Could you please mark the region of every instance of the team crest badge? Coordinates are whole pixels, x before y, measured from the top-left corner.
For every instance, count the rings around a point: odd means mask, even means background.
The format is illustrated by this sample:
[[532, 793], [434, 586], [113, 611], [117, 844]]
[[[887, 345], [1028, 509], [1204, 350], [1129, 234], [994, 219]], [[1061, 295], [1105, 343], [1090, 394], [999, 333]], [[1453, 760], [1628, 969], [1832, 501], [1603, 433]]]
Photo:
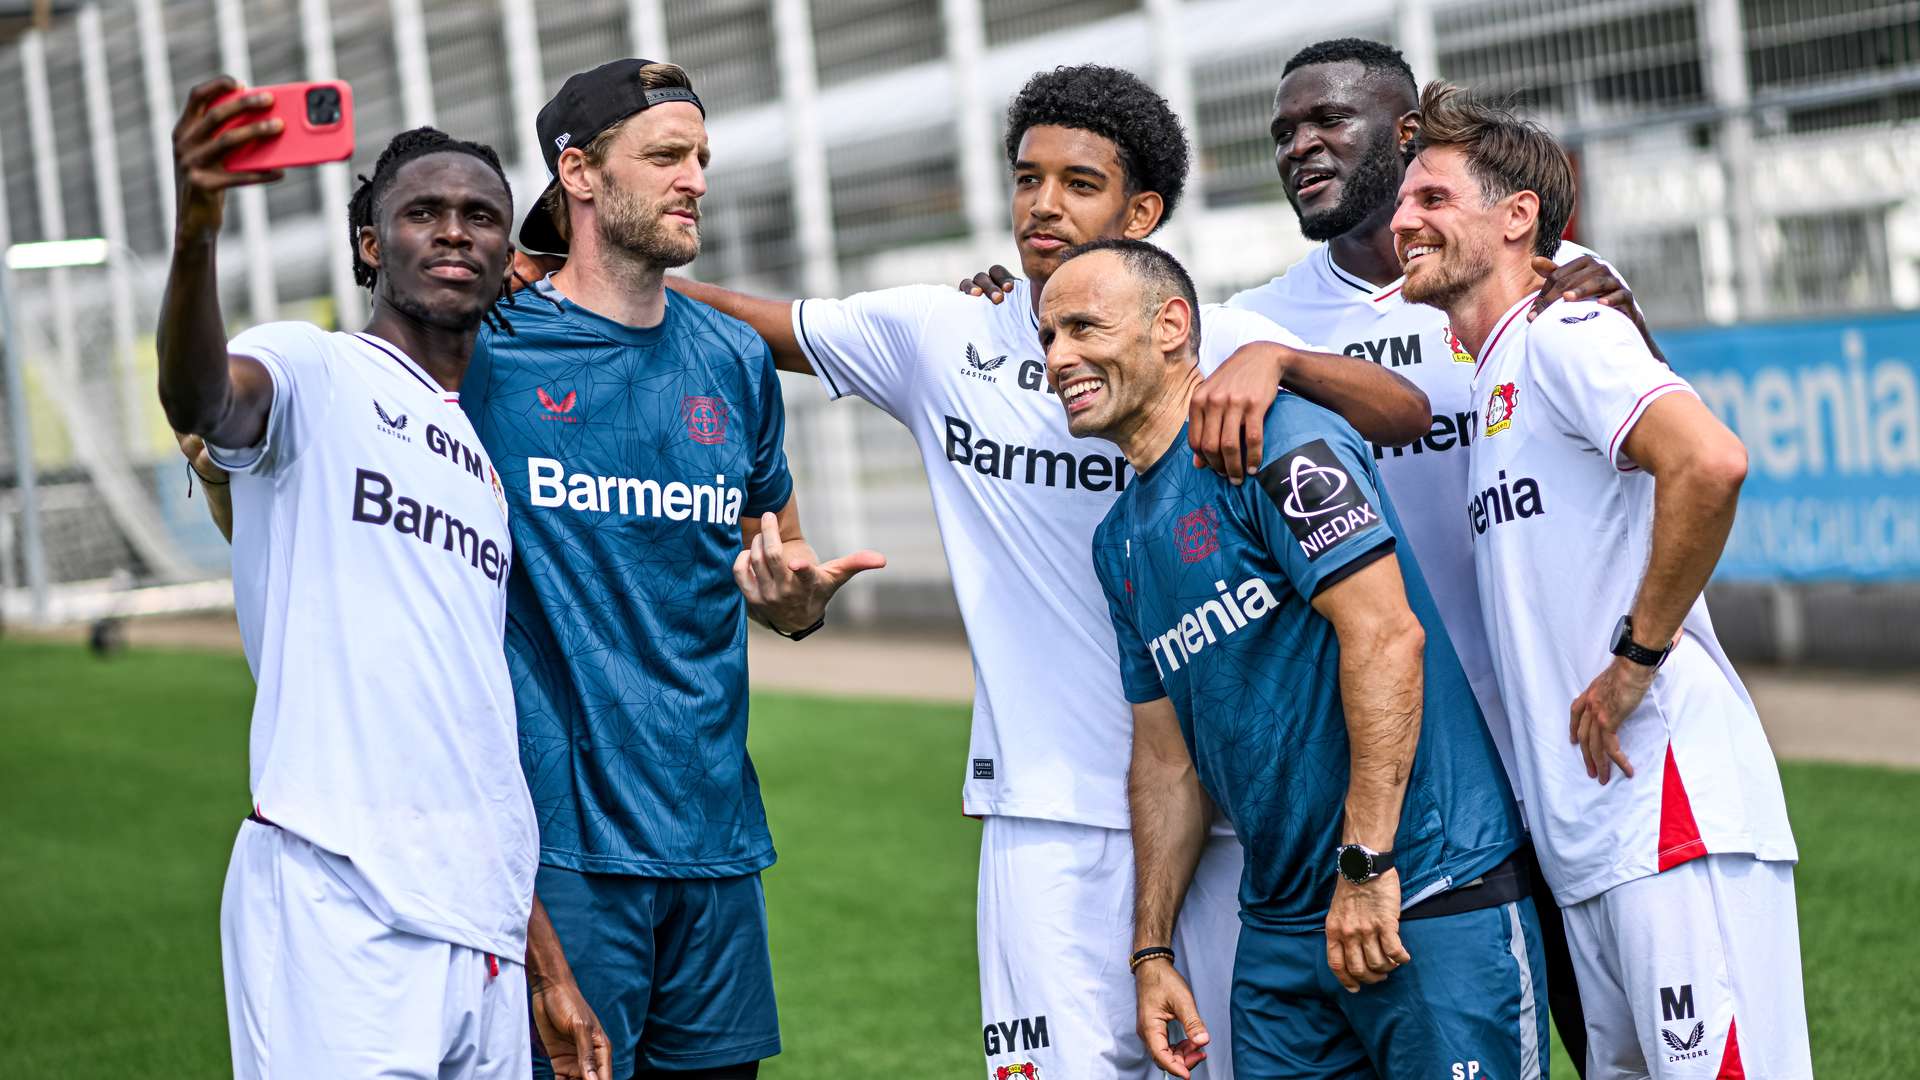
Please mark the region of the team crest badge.
[[717, 445], [725, 441], [728, 406], [722, 398], [710, 396], [689, 396], [683, 399], [682, 415], [685, 420], [689, 436], [694, 442], [704, 445]]
[[1217, 552], [1219, 548], [1216, 529], [1217, 518], [1212, 506], [1204, 506], [1176, 520], [1175, 536], [1184, 562], [1191, 563], [1197, 562]]
[[1508, 429], [1511, 425], [1517, 394], [1517, 387], [1515, 383], [1496, 384], [1490, 396], [1487, 407], [1487, 420], [1484, 436], [1491, 436]]
[[1001, 1066], [995, 1069], [994, 1080], [1038, 1080], [1039, 1071], [1036, 1065], [1029, 1062]]
[[1474, 364], [1474, 359], [1454, 332], [1449, 324], [1443, 329], [1454, 363]]

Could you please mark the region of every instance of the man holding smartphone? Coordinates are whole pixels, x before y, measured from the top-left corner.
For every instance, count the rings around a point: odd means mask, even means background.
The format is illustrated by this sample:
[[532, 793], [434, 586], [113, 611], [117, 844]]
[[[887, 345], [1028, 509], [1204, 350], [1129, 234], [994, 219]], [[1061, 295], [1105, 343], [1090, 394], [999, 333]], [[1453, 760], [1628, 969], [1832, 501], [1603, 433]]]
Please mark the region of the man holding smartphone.
[[573, 1075], [606, 1076], [605, 1043], [557, 953], [529, 951], [529, 919], [545, 921], [533, 894], [537, 840], [533, 807], [519, 767], [512, 685], [501, 646], [513, 545], [498, 479], [458, 400], [477, 334], [507, 280], [512, 195], [493, 150], [421, 128], [395, 138], [353, 200], [356, 278], [373, 290], [373, 315], [361, 334], [329, 333], [297, 321], [262, 325], [227, 341], [214, 264], [226, 189], [280, 179], [279, 169], [228, 170], [234, 153], [263, 148], [287, 128], [282, 117], [247, 117], [271, 106], [274, 95], [218, 77], [193, 89], [174, 133], [179, 215], [158, 336], [160, 397], [174, 429], [205, 439], [212, 463], [230, 472], [236, 609], [257, 690], [250, 741], [252, 811], [240, 828], [222, 899], [221, 940], [235, 1076], [521, 1078], [531, 1070], [526, 960], [535, 961], [533, 1012], [548, 1043], [572, 1048]]

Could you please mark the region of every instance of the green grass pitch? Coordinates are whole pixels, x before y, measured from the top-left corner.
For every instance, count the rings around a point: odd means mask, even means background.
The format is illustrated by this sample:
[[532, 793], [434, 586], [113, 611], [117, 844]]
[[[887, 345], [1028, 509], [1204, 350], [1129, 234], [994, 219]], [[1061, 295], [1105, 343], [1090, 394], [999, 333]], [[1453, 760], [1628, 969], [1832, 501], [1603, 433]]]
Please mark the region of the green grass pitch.
[[[101, 663], [72, 646], [0, 644], [0, 956], [7, 958], [0, 999], [0, 1074], [71, 1079], [228, 1076], [217, 940], [217, 900], [231, 842], [247, 802], [244, 746], [252, 683], [237, 656], [141, 651]], [[963, 707], [763, 695], [755, 699], [752, 742], [782, 859], [766, 878], [786, 1050], [764, 1072], [781, 1080], [836, 1077], [976, 1078], [983, 1075], [974, 966], [973, 900], [979, 826], [959, 814], [959, 773], [967, 731]], [[1920, 862], [1913, 858], [1920, 774], [1840, 766], [1788, 765], [1784, 776], [1803, 859], [1798, 875], [1808, 1006], [1818, 1075], [1856, 1080], [1920, 1077], [1920, 983], [1912, 962], [1920, 904]], [[1555, 1075], [1573, 1076], [1558, 1058]]]

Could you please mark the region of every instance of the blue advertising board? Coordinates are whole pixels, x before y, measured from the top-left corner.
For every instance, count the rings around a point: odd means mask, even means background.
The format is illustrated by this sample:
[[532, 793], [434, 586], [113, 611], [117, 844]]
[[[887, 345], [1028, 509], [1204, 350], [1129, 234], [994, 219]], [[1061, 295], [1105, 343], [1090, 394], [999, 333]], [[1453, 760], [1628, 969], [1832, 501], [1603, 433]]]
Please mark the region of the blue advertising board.
[[1722, 580], [1920, 580], [1920, 313], [1665, 332], [1656, 336], [1673, 367], [1694, 385], [1704, 402], [1745, 441], [1750, 468], [1732, 534], [1716, 575]]

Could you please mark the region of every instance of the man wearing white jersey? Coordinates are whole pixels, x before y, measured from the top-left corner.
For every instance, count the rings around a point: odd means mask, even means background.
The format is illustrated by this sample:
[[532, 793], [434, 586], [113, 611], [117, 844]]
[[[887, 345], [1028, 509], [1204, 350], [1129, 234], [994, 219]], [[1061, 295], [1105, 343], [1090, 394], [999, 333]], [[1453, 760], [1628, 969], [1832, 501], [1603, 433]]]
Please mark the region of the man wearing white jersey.
[[[1006, 147], [1012, 182], [1012, 220], [1027, 279], [1010, 285], [1012, 303], [994, 305], [943, 286], [908, 286], [836, 300], [766, 301], [691, 282], [677, 287], [755, 325], [786, 369], [816, 373], [832, 397], [862, 396], [904, 423], [920, 447], [973, 656], [977, 690], [964, 797], [965, 811], [983, 818], [978, 926], [984, 1046], [990, 1076], [1070, 1079], [1150, 1076], [1154, 1068], [1139, 1037], [1129, 963], [1134, 887], [1126, 781], [1132, 723], [1121, 688], [1114, 634], [1089, 557], [1093, 531], [1133, 473], [1117, 446], [1073, 439], [1047, 382], [1034, 308], [1038, 292], [1067, 246], [1103, 237], [1146, 237], [1168, 218], [1183, 188], [1190, 153], [1178, 120], [1153, 90], [1125, 71], [1090, 65], [1039, 73], [1016, 96], [1009, 109]], [[1297, 338], [1251, 312], [1206, 309], [1203, 362], [1209, 370], [1242, 345], [1285, 357], [1290, 387], [1334, 409], [1375, 440], [1401, 442], [1425, 429], [1426, 404], [1404, 380], [1361, 360], [1302, 351]], [[1227, 1017], [1243, 853], [1225, 829], [1204, 850], [1170, 944], [1197, 987], [1204, 1016]], [[1230, 1076], [1225, 1031], [1206, 1032], [1189, 1014], [1181, 1050], [1192, 1064], [1211, 1054], [1204, 1076]], [[1167, 1045], [1165, 1026], [1140, 1033]]]
[[1796, 856], [1776, 767], [1753, 705], [1716, 639], [1701, 593], [1723, 549], [1746, 470], [1745, 449], [1679, 378], [1652, 356], [1622, 313], [1595, 303], [1556, 301], [1533, 323], [1523, 318], [1541, 285], [1531, 259], [1551, 246], [1575, 204], [1572, 165], [1550, 133], [1441, 82], [1424, 90], [1420, 140], [1391, 221], [1411, 300], [1439, 306], [1475, 361], [1473, 392], [1483, 404], [1470, 454], [1469, 521], [1484, 625], [1509, 719], [1523, 805], [1546, 876], [1563, 908], [1587, 1018], [1589, 1077], [1810, 1077], [1792, 873]]
[[[537, 847], [533, 809], [520, 768], [512, 691], [502, 647], [511, 547], [501, 483], [457, 401], [477, 330], [505, 282], [512, 215], [509, 189], [493, 151], [425, 128], [395, 138], [354, 200], [356, 276], [374, 289], [373, 316], [362, 334], [327, 333], [307, 323], [267, 323], [226, 341], [213, 260], [226, 188], [277, 180], [278, 172], [228, 172], [221, 163], [231, 152], [280, 133], [281, 121], [244, 119], [272, 99], [221, 77], [193, 89], [174, 135], [180, 214], [158, 338], [161, 400], [175, 429], [205, 438], [213, 462], [231, 474], [236, 605], [247, 656], [258, 685], [251, 729], [249, 782], [254, 806], [237, 839], [221, 905], [221, 940], [235, 1076], [521, 1078], [531, 1069], [526, 955]], [[545, 1038], [581, 1050], [578, 1074], [594, 1075], [593, 1022], [566, 972], [548, 968], [537, 1012]]]

